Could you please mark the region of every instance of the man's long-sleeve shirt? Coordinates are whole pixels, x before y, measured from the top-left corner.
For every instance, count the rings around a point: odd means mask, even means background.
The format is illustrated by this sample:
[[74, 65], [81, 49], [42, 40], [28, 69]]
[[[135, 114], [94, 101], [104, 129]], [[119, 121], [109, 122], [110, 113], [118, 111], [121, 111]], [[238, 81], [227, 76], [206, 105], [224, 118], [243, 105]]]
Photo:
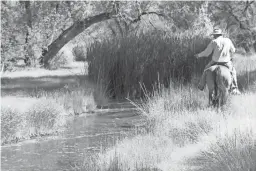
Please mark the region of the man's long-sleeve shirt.
[[233, 53], [235, 52], [235, 48], [231, 40], [227, 38], [222, 37], [224, 36], [219, 36], [219, 37], [211, 41], [210, 43], [204, 51], [198, 54], [198, 57], [206, 57], [210, 55], [213, 51], [212, 60], [212, 61], [217, 62], [229, 62], [231, 59], [231, 53]]

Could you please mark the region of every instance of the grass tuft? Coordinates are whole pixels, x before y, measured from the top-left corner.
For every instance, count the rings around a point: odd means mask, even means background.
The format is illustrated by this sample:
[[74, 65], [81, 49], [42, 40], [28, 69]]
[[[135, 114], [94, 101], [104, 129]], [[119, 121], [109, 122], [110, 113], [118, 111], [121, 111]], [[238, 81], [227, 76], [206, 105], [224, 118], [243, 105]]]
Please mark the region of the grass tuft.
[[[67, 119], [67, 115], [65, 110], [64, 110], [63, 106], [59, 105], [55, 100], [43, 98], [36, 99], [28, 98], [14, 98], [6, 97], [6, 101], [5, 101], [5, 97], [1, 99], [6, 102], [1, 104], [1, 128], [2, 132], [1, 137], [1, 144], [11, 143], [12, 142], [16, 142], [23, 139], [28, 139], [32, 137], [47, 135], [62, 132], [65, 128]], [[13, 103], [7, 103], [10, 99]], [[31, 104], [26, 104], [26, 102], [29, 103]]]

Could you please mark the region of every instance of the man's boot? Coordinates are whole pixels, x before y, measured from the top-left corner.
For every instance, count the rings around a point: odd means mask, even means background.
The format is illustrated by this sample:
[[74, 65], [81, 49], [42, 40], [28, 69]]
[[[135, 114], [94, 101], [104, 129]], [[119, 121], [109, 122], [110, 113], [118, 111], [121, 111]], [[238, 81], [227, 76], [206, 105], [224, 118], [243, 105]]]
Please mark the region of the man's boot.
[[232, 76], [231, 92], [231, 94], [236, 95], [241, 95], [241, 92], [239, 91], [236, 78]]
[[203, 91], [206, 83], [206, 77], [205, 79], [206, 76], [205, 71], [204, 71], [202, 76], [198, 85], [198, 89], [202, 91]]

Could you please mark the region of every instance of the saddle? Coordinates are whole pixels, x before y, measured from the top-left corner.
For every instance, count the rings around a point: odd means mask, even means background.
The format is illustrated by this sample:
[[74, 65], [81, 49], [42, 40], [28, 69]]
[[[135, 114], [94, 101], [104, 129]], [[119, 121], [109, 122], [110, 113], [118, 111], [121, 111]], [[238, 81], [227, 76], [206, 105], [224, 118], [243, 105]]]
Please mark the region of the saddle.
[[227, 62], [215, 62], [210, 66], [219, 65], [223, 66], [229, 69], [230, 70], [232, 69], [228, 66]]
[[232, 82], [230, 86], [229, 92], [230, 91], [233, 89], [233, 82], [234, 80], [233, 79], [232, 68], [229, 67], [231, 66], [226, 63], [228, 62], [215, 62], [210, 66], [216, 66], [214, 65], [218, 66], [216, 65], [223, 66], [229, 69], [230, 71]]

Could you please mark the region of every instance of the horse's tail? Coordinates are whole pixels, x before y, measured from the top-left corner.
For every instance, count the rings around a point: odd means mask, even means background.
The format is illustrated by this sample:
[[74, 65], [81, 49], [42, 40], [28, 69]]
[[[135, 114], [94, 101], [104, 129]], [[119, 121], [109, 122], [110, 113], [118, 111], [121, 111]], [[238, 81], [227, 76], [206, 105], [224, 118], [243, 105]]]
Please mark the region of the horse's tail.
[[216, 77], [214, 84], [215, 82], [215, 86], [214, 86], [216, 94], [216, 99], [218, 99], [219, 106], [220, 105], [224, 105], [222, 104], [226, 103], [228, 92], [225, 91], [226, 87], [229, 87], [229, 83], [228, 79], [225, 78], [222, 74], [221, 68], [219, 65], [215, 70], [215, 79]]
[[214, 91], [213, 96], [214, 94], [214, 99], [216, 102], [219, 96], [219, 92], [220, 93], [218, 90], [218, 84], [221, 82], [220, 77], [221, 71], [219, 66], [217, 66], [213, 73], [214, 83]]
[[215, 80], [216, 84], [218, 84], [222, 81], [220, 77], [221, 74], [221, 70], [220, 66], [217, 66], [215, 70], [216, 78], [215, 76], [216, 80], [215, 78], [216, 82]]

